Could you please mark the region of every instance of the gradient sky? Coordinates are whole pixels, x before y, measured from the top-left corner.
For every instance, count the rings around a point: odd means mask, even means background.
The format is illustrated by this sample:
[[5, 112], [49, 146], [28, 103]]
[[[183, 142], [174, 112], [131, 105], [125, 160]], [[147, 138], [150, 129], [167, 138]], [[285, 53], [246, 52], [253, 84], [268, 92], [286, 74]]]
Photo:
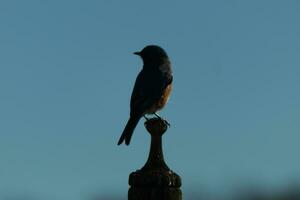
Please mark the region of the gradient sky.
[[250, 183], [281, 187], [300, 178], [299, 144], [300, 138], [300, 66], [300, 2], [295, 0], [283, 1], [154, 1], [115, 1], [111, 0], [93, 1], [37, 1], [5, 0], [0, 3], [0, 164], [0, 199], [29, 195], [28, 199], [54, 200], [77, 200], [100, 194], [112, 193], [126, 195], [128, 187], [127, 182], [129, 173], [143, 166], [147, 157], [149, 146], [149, 137], [143, 126], [143, 120], [139, 123], [129, 147], [115, 145], [129, 116], [129, 100], [135, 78], [142, 65], [142, 60], [131, 53], [149, 44], [158, 44], [168, 52], [174, 68], [174, 90], [168, 105], [161, 113], [172, 125], [164, 137], [164, 151], [167, 164], [183, 178], [183, 191], [188, 193], [193, 188], [222, 192], [243, 183]]

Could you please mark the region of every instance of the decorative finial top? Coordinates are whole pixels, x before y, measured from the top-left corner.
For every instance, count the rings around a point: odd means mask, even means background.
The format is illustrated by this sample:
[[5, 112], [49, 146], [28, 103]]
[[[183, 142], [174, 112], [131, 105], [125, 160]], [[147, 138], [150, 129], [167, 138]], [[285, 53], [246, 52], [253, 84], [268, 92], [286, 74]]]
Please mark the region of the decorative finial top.
[[160, 118], [153, 118], [145, 121], [145, 126], [147, 130], [151, 135], [151, 146], [149, 155], [148, 159], [146, 163], [142, 168], [142, 169], [132, 173], [129, 178], [129, 185], [136, 187], [166, 187], [179, 188], [181, 185], [181, 180], [179, 176], [175, 172], [171, 171], [165, 162], [164, 159], [162, 147], [162, 135], [167, 131], [169, 124], [164, 120]]
[[150, 119], [145, 122], [145, 126], [147, 130], [151, 135], [156, 136], [161, 136], [166, 132], [168, 128], [168, 124], [165, 120], [158, 118], [152, 118]]

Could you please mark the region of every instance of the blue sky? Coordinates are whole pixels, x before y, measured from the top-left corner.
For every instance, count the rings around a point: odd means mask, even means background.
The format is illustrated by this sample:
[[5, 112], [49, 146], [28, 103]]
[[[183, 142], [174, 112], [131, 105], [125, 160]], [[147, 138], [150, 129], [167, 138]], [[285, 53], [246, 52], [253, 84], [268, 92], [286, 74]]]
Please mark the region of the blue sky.
[[281, 187], [300, 178], [299, 145], [300, 119], [300, 67], [300, 34], [299, 17], [300, 3], [296, 1], [106, 1], [17, 1], [0, 1], [0, 56], [0, 159], [0, 196], [6, 197], [27, 195], [42, 199], [85, 199], [90, 196], [105, 193], [115, 193], [126, 195], [128, 174], [144, 165], [148, 153], [149, 139], [141, 121], [136, 130], [131, 145], [118, 147], [116, 143], [129, 116], [129, 99], [135, 78], [142, 65], [142, 61], [132, 53], [149, 44], [157, 44], [166, 49], [172, 61], [174, 73], [174, 90], [168, 105], [161, 113], [172, 125], [164, 137], [164, 151], [167, 162], [171, 168], [182, 176], [184, 193], [193, 188], [201, 188], [220, 193], [242, 183], [251, 183], [274, 187]]

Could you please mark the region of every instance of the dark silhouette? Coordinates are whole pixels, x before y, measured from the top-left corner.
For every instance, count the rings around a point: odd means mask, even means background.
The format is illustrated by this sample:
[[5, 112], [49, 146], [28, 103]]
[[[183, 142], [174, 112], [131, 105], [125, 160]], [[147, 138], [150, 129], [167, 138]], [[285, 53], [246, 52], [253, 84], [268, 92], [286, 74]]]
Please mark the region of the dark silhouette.
[[163, 152], [162, 147], [162, 135], [167, 131], [168, 126], [163, 119], [157, 118], [153, 118], [146, 121], [145, 125], [147, 130], [151, 136], [151, 146], [149, 155], [148, 159], [146, 163], [142, 169], [136, 171], [130, 174], [129, 179], [129, 185], [131, 186], [128, 192], [128, 200], [182, 200], [181, 183], [181, 178], [174, 172], [168, 167], [164, 160]]
[[131, 97], [130, 108], [130, 117], [121, 136], [119, 140], [118, 145], [122, 144], [125, 139], [125, 145], [129, 145], [133, 132], [139, 121], [142, 116], [143, 116], [147, 119], [144, 115], [147, 114], [154, 114], [159, 117], [156, 113], [158, 110], [162, 109], [167, 102], [171, 91], [172, 85], [172, 75], [171, 64], [167, 54], [160, 46], [151, 45], [146, 47], [140, 52], [136, 52], [133, 54], [139, 55], [142, 59], [144, 64], [143, 68], [137, 77]]

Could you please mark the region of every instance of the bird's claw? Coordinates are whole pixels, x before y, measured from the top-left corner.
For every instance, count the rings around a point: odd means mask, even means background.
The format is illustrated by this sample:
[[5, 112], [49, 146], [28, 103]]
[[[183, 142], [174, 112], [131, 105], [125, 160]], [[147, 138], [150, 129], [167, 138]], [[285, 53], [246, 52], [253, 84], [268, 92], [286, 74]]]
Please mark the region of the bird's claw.
[[156, 117], [161, 120], [169, 127], [170, 127], [170, 123], [169, 122], [158, 115], [156, 113]]
[[169, 127], [171, 126], [169, 122], [166, 120], [162, 119], [165, 124]]
[[[158, 119], [159, 119], [165, 124], [169, 127], [171, 126], [169, 122], [158, 115], [159, 114], [153, 113], [156, 117]], [[146, 122], [150, 120], [149, 118], [144, 115], [142, 116], [145, 118]]]
[[147, 122], [149, 119], [150, 118], [146, 117], [146, 115], [143, 115], [143, 117], [144, 117]]

